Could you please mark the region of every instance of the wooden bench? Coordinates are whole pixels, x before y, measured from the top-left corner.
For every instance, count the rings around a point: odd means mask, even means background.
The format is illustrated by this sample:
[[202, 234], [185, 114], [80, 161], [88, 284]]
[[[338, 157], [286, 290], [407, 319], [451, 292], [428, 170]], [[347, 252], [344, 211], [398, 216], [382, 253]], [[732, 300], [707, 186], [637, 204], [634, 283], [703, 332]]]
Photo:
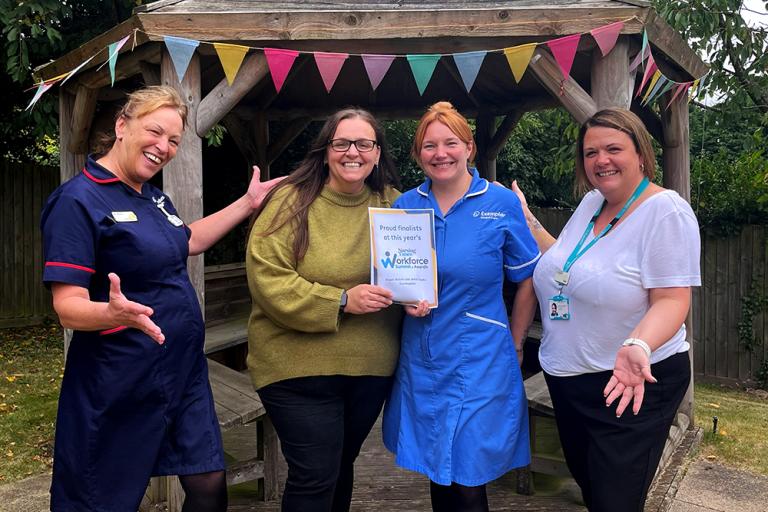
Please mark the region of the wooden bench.
[[[229, 486], [259, 479], [264, 500], [276, 500], [278, 493], [277, 463], [279, 455], [279, 443], [271, 422], [267, 416], [264, 408], [247, 375], [209, 358], [208, 362], [209, 378], [216, 411], [223, 437], [225, 453], [236, 461], [227, 463], [226, 478]], [[206, 328], [205, 353], [210, 355], [247, 344], [247, 322], [250, 309], [250, 298], [246, 280], [244, 264], [236, 264], [207, 267], [205, 271], [206, 293]], [[167, 512], [179, 512], [183, 503], [184, 494], [177, 477], [154, 478], [139, 510], [148, 512], [162, 509], [162, 503], [166, 502]], [[236, 366], [244, 367], [244, 360]]]

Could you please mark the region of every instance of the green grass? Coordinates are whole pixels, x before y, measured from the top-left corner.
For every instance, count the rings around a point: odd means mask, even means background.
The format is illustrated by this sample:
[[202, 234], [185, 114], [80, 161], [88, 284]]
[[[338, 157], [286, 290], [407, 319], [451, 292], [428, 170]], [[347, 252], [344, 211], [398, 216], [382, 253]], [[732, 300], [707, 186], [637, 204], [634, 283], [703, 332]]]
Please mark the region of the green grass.
[[53, 436], [56, 408], [63, 370], [63, 352], [62, 329], [57, 325], [50, 324], [38, 327], [19, 329], [0, 329], [0, 485], [50, 470], [52, 461]]
[[[768, 476], [768, 398], [740, 390], [711, 385], [697, 384], [694, 395], [696, 424], [704, 429], [704, 435], [701, 446], [701, 456], [726, 465], [762, 474]], [[713, 416], [718, 418], [717, 433], [713, 433]]]

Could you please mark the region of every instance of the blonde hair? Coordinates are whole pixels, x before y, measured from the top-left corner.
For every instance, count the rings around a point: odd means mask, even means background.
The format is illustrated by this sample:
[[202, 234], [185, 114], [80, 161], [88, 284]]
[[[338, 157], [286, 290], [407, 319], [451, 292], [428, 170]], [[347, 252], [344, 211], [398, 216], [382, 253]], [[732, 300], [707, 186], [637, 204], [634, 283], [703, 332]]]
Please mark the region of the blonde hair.
[[628, 135], [632, 141], [635, 149], [641, 159], [643, 174], [652, 181], [655, 176], [655, 157], [649, 133], [640, 118], [631, 111], [621, 108], [609, 108], [597, 112], [584, 123], [580, 129], [576, 146], [575, 173], [575, 183], [574, 187], [578, 196], [594, 188], [587, 178], [584, 163], [584, 141], [587, 130], [593, 127], [603, 127], [615, 129]]
[[[120, 118], [133, 119], [141, 117], [162, 108], [173, 108], [181, 118], [183, 127], [185, 128], [188, 114], [188, 107], [178, 92], [170, 86], [160, 85], [162, 86], [150, 86], [140, 89], [128, 94], [126, 102], [117, 113], [115, 122]], [[93, 150], [93, 154], [100, 155], [106, 154], [111, 148], [115, 142], [116, 138], [114, 130], [99, 136]]]
[[420, 164], [420, 153], [427, 129], [430, 124], [436, 121], [445, 125], [462, 141], [472, 147], [469, 157], [469, 161], [472, 162], [476, 154], [476, 145], [473, 138], [472, 131], [466, 118], [458, 112], [450, 102], [446, 101], [441, 101], [430, 106], [420, 120], [414, 136], [414, 140], [411, 152], [413, 158]]

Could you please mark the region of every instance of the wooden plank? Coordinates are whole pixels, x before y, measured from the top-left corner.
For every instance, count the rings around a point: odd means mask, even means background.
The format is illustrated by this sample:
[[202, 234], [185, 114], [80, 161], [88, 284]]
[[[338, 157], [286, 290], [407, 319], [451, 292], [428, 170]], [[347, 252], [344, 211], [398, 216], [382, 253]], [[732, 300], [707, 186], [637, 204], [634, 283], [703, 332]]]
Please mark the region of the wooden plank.
[[291, 121], [278, 136], [269, 146], [267, 153], [267, 160], [270, 165], [278, 158], [280, 157], [283, 152], [307, 127], [311, 123], [312, 119], [308, 117], [301, 117]]
[[715, 282], [716, 291], [715, 289], [716, 299], [715, 303], [716, 313], [715, 338], [717, 343], [716, 350], [717, 359], [716, 366], [716, 375], [719, 377], [728, 378], [727, 369], [727, 334], [728, 320], [725, 313], [727, 310], [727, 299], [726, 290], [728, 266], [727, 249], [726, 242], [722, 239], [717, 239], [715, 243], [718, 265]]
[[205, 339], [205, 353], [208, 354], [244, 343], [247, 343], [248, 337], [248, 319], [247, 315], [234, 318], [222, 323], [217, 324], [206, 328]]
[[519, 122], [525, 112], [522, 110], [515, 110], [507, 114], [497, 128], [489, 144], [486, 152], [490, 157], [497, 158], [500, 151], [502, 149]]
[[99, 94], [99, 89], [92, 89], [80, 84], [77, 89], [71, 122], [71, 135], [68, 144], [68, 149], [73, 153], [88, 153], [88, 144], [90, 132]]
[[[690, 155], [689, 132], [689, 115], [688, 104], [685, 98], [680, 98], [670, 104], [669, 108], [662, 109], [662, 128], [664, 136], [663, 149], [663, 187], [677, 191], [685, 199], [690, 202]], [[665, 93], [662, 98], [662, 102], [666, 105], [671, 101], [673, 93]]]
[[539, 372], [524, 381], [524, 385], [529, 408], [537, 412], [547, 416], [554, 416], [554, 410], [543, 372]]
[[739, 292], [739, 278], [741, 271], [739, 254], [740, 248], [740, 237], [730, 236], [725, 241], [727, 245], [728, 270], [726, 284], [726, 291], [727, 307], [724, 313], [727, 320], [727, 337], [726, 342], [728, 347], [727, 362], [727, 377], [736, 379], [740, 379], [739, 364], [740, 353], [743, 349], [739, 339], [737, 327], [740, 316], [740, 310], [741, 296]]
[[[0, 183], [3, 187], [0, 191], [0, 211], [3, 219], [13, 219], [12, 184], [14, 173], [12, 168], [4, 159], [0, 163], [2, 167], [2, 176], [0, 176]], [[3, 245], [0, 248], [1, 261], [3, 269], [12, 269], [13, 254], [12, 233], [13, 226], [11, 222], [5, 221], [0, 223], [0, 242]], [[11, 283], [13, 272], [6, 271], [0, 272], [0, 285], [2, 288], [0, 291], [4, 300], [0, 300], [0, 319], [7, 319], [13, 316], [13, 302], [10, 297], [6, 300], [4, 295], [13, 289]]]
[[238, 72], [235, 80], [231, 86], [225, 78], [211, 90], [201, 102], [197, 114], [197, 120], [196, 133], [203, 138], [213, 126], [218, 122], [259, 82], [267, 76], [269, 69], [264, 54], [260, 52], [252, 54], [246, 58]]
[[711, 236], [705, 236], [705, 243], [706, 251], [704, 254], [704, 289], [706, 303], [704, 312], [705, 330], [705, 335], [704, 339], [705, 347], [705, 375], [715, 377], [717, 376], [717, 347], [719, 343], [716, 332], [717, 318], [717, 280], [718, 268], [717, 249], [716, 239]]
[[430, 10], [412, 9], [384, 10], [294, 11], [266, 9], [259, 13], [256, 8], [246, 12], [201, 13], [193, 12], [182, 14], [140, 13], [135, 16], [150, 40], [160, 40], [163, 33], [205, 41], [230, 41], [236, 33], [237, 40], [268, 41], [295, 40], [387, 39], [453, 37], [538, 36], [545, 35], [549, 38], [576, 33], [583, 33], [615, 21], [626, 20], [622, 33], [641, 33], [645, 9], [628, 6], [614, 6], [603, 9], [561, 6], [557, 9], [522, 7], [486, 8], [480, 7], [461, 10], [434, 9]]
[[487, 149], [494, 134], [495, 130], [495, 115], [489, 111], [480, 111], [476, 119], [476, 132], [475, 136], [477, 147], [476, 163], [480, 176], [491, 181], [496, 181], [496, 163], [495, 158], [487, 154]]
[[559, 66], [553, 57], [547, 52], [537, 47], [528, 67], [533, 71], [536, 77], [552, 96], [557, 99], [579, 124], [582, 124], [597, 111], [597, 106], [587, 92], [571, 77], [564, 79]]
[[227, 485], [235, 485], [246, 482], [252, 481], [256, 479], [264, 477], [264, 462], [260, 460], [250, 459], [250, 460], [229, 464], [226, 470], [226, 475]]
[[[175, 157], [163, 170], [163, 191], [169, 195], [184, 222], [189, 224], [203, 217], [203, 185], [202, 140], [197, 134], [196, 119], [201, 97], [200, 68], [199, 58], [195, 53], [192, 57], [181, 84], [177, 78], [175, 68], [168, 52], [164, 49], [161, 61], [161, 77], [163, 84], [176, 88], [187, 103], [188, 109], [187, 126]], [[190, 279], [196, 291], [201, 308], [204, 314], [204, 254], [188, 257], [188, 271]]]
[[[758, 287], [764, 294], [768, 294], [768, 272], [766, 272], [766, 266], [768, 266], [768, 231], [764, 225], [762, 226], [753, 226], [752, 228], [755, 232], [753, 237], [752, 260], [753, 261], [754, 279]], [[762, 349], [755, 350], [751, 357], [751, 374], [753, 377], [760, 368], [763, 361], [768, 360], [768, 313], [764, 312], [755, 318], [753, 323], [755, 335], [762, 341]]]
[[[756, 233], [752, 226], [746, 226], [742, 229], [739, 239], [739, 277], [738, 288], [736, 296], [736, 314], [734, 322], [739, 323], [741, 316], [741, 303], [742, 297], [749, 292], [753, 275], [755, 275], [755, 268], [753, 267], [752, 254], [753, 235]], [[744, 350], [739, 339], [739, 353], [738, 364], [739, 366], [738, 377], [740, 381], [744, 381], [750, 377], [750, 354]]]
[[629, 58], [628, 54], [630, 45], [627, 36], [619, 38], [614, 47], [608, 55], [602, 56], [600, 48], [595, 48], [592, 52], [592, 66], [590, 94], [599, 110], [610, 107], [620, 107], [628, 109], [631, 104], [635, 75], [635, 71], [629, 71]]

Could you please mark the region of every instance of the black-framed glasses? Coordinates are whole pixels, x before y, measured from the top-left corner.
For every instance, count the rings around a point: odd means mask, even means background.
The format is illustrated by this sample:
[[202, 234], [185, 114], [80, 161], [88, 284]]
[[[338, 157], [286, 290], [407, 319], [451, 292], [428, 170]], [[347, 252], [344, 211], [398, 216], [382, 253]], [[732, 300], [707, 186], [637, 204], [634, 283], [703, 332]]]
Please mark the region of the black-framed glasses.
[[365, 139], [350, 140], [346, 139], [333, 139], [328, 142], [328, 146], [334, 151], [339, 152], [347, 152], [353, 143], [358, 152], [370, 152], [376, 147], [377, 143], [375, 140]]

